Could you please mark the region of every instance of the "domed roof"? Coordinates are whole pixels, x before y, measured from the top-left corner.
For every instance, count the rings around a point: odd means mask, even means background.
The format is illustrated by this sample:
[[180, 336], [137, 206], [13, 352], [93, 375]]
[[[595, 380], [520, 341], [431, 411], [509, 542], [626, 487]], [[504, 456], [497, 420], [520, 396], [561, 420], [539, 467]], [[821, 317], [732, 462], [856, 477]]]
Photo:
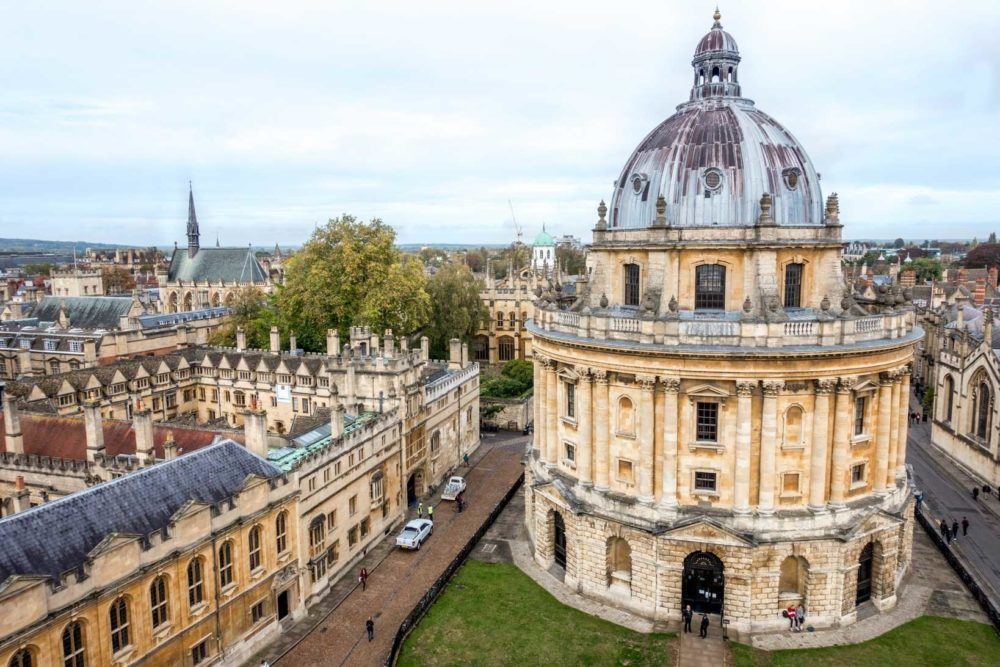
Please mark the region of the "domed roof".
[[554, 239], [545, 231], [544, 224], [542, 230], [537, 234], [534, 241], [533, 246], [537, 247], [540, 246], [554, 246], [555, 244]]
[[804, 149], [786, 128], [756, 107], [751, 100], [741, 97], [737, 72], [739, 57], [735, 42], [717, 20], [708, 34], [700, 41], [694, 58], [695, 78], [690, 101], [677, 107], [677, 112], [654, 129], [631, 154], [617, 181], [611, 205], [609, 228], [643, 228], [656, 224], [658, 197], [663, 196], [666, 226], [753, 226], [761, 215], [761, 197], [767, 192], [772, 198], [771, 219], [777, 225], [818, 225], [823, 223], [822, 196], [816, 171]]

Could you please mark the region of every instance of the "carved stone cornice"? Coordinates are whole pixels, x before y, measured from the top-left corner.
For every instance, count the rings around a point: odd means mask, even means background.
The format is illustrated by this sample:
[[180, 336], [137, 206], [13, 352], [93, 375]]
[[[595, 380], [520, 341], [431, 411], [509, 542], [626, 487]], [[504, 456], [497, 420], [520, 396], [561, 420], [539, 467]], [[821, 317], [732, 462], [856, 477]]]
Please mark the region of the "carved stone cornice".
[[661, 379], [661, 385], [665, 393], [672, 393], [674, 394], [679, 393], [681, 381], [679, 377], [666, 377]]
[[837, 380], [834, 378], [823, 378], [815, 381], [815, 392], [819, 395], [829, 395], [834, 391], [837, 385]]
[[838, 378], [838, 384], [837, 391], [840, 393], [849, 393], [858, 382], [860, 378], [857, 376], [846, 376]]
[[655, 377], [653, 376], [639, 375], [636, 379], [636, 383], [639, 387], [641, 391], [648, 392], [653, 392], [656, 382]]
[[762, 392], [765, 397], [776, 397], [784, 387], [784, 382], [779, 380], [768, 380], [763, 382], [762, 387]]
[[879, 381], [880, 385], [885, 386], [890, 386], [898, 381], [899, 375], [897, 370], [893, 370], [889, 371], [884, 371], [879, 374]]
[[593, 381], [596, 383], [606, 385], [608, 384], [609, 380], [607, 371], [602, 369], [596, 369], [592, 371]]
[[748, 397], [752, 396], [755, 389], [758, 385], [757, 380], [736, 380], [736, 392], [738, 397]]

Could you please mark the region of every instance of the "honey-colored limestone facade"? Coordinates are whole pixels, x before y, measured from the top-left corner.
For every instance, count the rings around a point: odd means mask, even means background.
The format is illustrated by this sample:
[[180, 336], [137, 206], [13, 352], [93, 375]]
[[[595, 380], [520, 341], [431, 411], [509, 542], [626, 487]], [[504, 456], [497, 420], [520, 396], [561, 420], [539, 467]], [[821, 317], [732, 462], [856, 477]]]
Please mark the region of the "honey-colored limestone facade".
[[803, 603], [811, 625], [822, 627], [853, 623], [860, 604], [889, 609], [910, 559], [914, 507], [905, 468], [910, 362], [922, 333], [902, 296], [877, 303], [855, 303], [840, 274], [841, 230], [836, 194], [823, 207], [815, 169], [793, 136], [739, 95], [736, 43], [717, 19], [697, 49], [692, 99], [646, 138], [621, 172], [609, 209], [602, 203], [588, 260], [589, 290], [569, 309], [542, 298], [530, 324], [535, 364], [535, 438], [526, 470], [526, 521], [539, 565], [564, 570], [566, 586], [658, 621], [679, 621], [683, 605], [722, 616], [737, 635], [783, 627], [782, 608]]

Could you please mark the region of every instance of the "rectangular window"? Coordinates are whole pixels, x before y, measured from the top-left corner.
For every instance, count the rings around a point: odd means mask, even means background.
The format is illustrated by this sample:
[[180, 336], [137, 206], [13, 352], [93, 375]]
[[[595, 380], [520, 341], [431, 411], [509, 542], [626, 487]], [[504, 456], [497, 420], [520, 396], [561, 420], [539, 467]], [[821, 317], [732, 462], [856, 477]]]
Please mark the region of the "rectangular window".
[[259, 623], [264, 617], [265, 613], [265, 608], [264, 601], [261, 601], [252, 606], [251, 611], [252, 623], [255, 624]]
[[45, 351], [55, 351], [58, 346], [58, 341], [53, 339], [45, 339], [43, 342], [43, 346]]
[[566, 389], [565, 393], [566, 397], [566, 416], [571, 419], [575, 418], [575, 384], [571, 383], [566, 383]]
[[353, 495], [349, 500], [349, 516], [355, 516], [357, 509], [357, 495]]
[[791, 263], [786, 266], [784, 280], [784, 306], [787, 308], [797, 308], [801, 307], [801, 295], [803, 271], [803, 265], [799, 263]]
[[852, 466], [851, 471], [851, 479], [852, 485], [859, 485], [865, 483], [865, 472], [866, 464], [862, 462]]
[[718, 412], [719, 404], [714, 402], [698, 402], [696, 405], [696, 438], [698, 441], [711, 442], [718, 442]]
[[638, 306], [640, 298], [640, 267], [636, 264], [626, 264], [624, 267], [624, 305], [629, 306]]
[[694, 484], [695, 492], [707, 492], [714, 493], [717, 489], [717, 472], [700, 471], [696, 471], [695, 474]]
[[716, 309], [720, 310], [725, 308], [725, 288], [726, 270], [724, 266], [713, 264], [708, 264], [696, 267], [695, 292], [695, 309]]
[[854, 427], [854, 435], [859, 436], [863, 435], [865, 431], [865, 421], [866, 399], [867, 398], [858, 396], [855, 402]]
[[784, 492], [794, 494], [799, 492], [799, 473], [785, 473], [782, 478], [783, 481], [782, 488]]
[[575, 446], [571, 444], [566, 443], [564, 447], [565, 447], [565, 459], [571, 462], [575, 462]]
[[617, 468], [617, 477], [619, 481], [630, 484], [633, 483], [633, 465], [631, 461], [620, 459], [619, 458]]
[[337, 513], [336, 510], [333, 510], [328, 513], [327, 518], [328, 530], [332, 531], [336, 526]]
[[352, 548], [357, 544], [358, 540], [358, 527], [356, 526], [350, 529], [348, 533], [348, 539], [349, 547]]
[[370, 531], [370, 519], [365, 517], [360, 524], [360, 530], [361, 538], [366, 538]]
[[201, 642], [192, 648], [192, 663], [196, 665], [200, 664], [208, 658], [208, 639]]

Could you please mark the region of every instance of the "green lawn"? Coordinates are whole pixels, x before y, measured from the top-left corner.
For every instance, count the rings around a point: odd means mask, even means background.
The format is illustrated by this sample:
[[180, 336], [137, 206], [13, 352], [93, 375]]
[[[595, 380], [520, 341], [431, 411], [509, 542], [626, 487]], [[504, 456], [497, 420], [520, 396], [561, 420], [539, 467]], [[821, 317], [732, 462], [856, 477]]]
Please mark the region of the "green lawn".
[[407, 667], [466, 665], [672, 665], [677, 640], [675, 635], [638, 633], [563, 605], [512, 564], [492, 564], [471, 560], [461, 568], [445, 591], [413, 631], [403, 646], [398, 664]]
[[826, 666], [877, 667], [912, 666], [935, 667], [1000, 665], [1000, 639], [991, 626], [974, 622], [931, 616], [923, 616], [903, 625], [875, 639], [856, 645], [764, 652], [742, 644], [731, 644], [736, 667], [770, 667], [795, 666], [822, 667]]

